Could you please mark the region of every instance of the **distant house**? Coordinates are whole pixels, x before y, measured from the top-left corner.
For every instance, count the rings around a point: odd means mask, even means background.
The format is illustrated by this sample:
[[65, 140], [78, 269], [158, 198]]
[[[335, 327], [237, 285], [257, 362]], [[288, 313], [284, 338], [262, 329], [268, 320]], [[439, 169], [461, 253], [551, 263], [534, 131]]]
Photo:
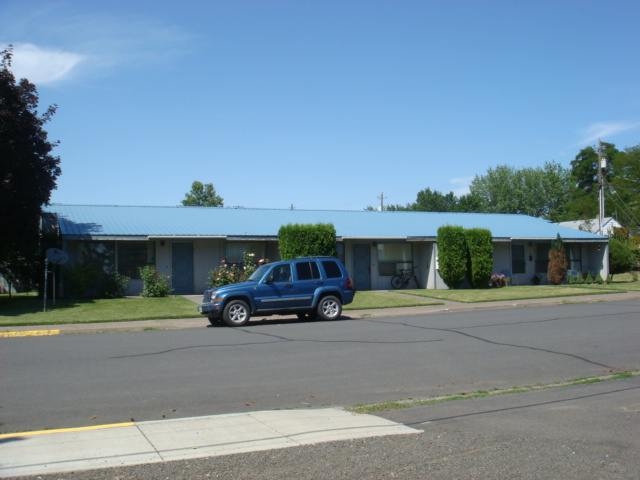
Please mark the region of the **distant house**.
[[[583, 231], [595, 233], [599, 233], [600, 227], [598, 218], [593, 219], [581, 220], [560, 222], [557, 224], [567, 228], [571, 228]], [[602, 235], [613, 236], [615, 228], [620, 228], [623, 226], [612, 217], [604, 217], [602, 224]]]
[[434, 289], [447, 288], [438, 273], [437, 229], [444, 225], [457, 225], [467, 228], [484, 228], [491, 231], [494, 245], [494, 271], [506, 274], [514, 285], [530, 284], [535, 276], [544, 283], [546, 278], [548, 249], [559, 233], [567, 247], [572, 270], [606, 276], [608, 272], [608, 238], [585, 231], [568, 228], [526, 215], [377, 211], [284, 210], [272, 209], [201, 207], [102, 206], [53, 204], [45, 209], [44, 223], [56, 223], [49, 231], [58, 232], [58, 245], [70, 254], [71, 264], [91, 259], [100, 261], [106, 270], [114, 270], [132, 278], [129, 294], [139, 293], [142, 287], [138, 272], [140, 266], [150, 264], [170, 277], [174, 293], [200, 293], [206, 288], [209, 272], [218, 266], [221, 259], [234, 263], [241, 262], [245, 251], [253, 251], [258, 258], [279, 259], [277, 230], [284, 224], [332, 223], [336, 229], [338, 254], [346, 264], [358, 290], [389, 289], [391, 276], [401, 268], [414, 267], [421, 288]]

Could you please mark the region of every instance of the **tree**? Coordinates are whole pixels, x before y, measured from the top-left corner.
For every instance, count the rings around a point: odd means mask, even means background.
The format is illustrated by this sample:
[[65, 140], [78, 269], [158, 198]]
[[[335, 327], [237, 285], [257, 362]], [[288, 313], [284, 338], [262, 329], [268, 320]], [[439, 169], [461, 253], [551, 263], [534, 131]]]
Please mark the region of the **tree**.
[[201, 181], [194, 181], [191, 187], [191, 191], [185, 194], [185, 197], [182, 201], [182, 205], [187, 206], [201, 206], [214, 207], [223, 206], [223, 198], [217, 194], [215, 189], [212, 183], [203, 184]]
[[438, 191], [427, 188], [417, 193], [416, 201], [412, 207], [413, 210], [433, 212], [453, 212], [458, 210], [458, 199], [452, 191], [447, 194], [443, 194]]
[[475, 177], [470, 186], [470, 194], [475, 198], [480, 211], [491, 213], [513, 213], [530, 215], [556, 221], [560, 218], [568, 195], [568, 185], [569, 171], [556, 162], [546, 162], [543, 167], [517, 169], [504, 165], [488, 170], [485, 175]]
[[51, 154], [58, 142], [50, 142], [43, 126], [54, 116], [57, 105], [49, 106], [42, 115], [37, 112], [39, 97], [36, 86], [24, 78], [17, 82], [11, 70], [13, 50], [10, 46], [1, 52], [0, 78], [0, 273], [12, 279], [27, 283], [34, 278], [39, 252], [39, 223], [42, 212], [42, 206], [48, 204], [52, 190], [56, 188], [56, 180], [61, 173], [59, 157]]
[[609, 215], [615, 216], [618, 221], [634, 232], [640, 231], [640, 144], [617, 153], [612, 160], [613, 175], [608, 181], [609, 187], [606, 192], [606, 200], [605, 207]]
[[[595, 218], [599, 214], [598, 197], [598, 175], [599, 161], [598, 152], [592, 147], [587, 147], [580, 150], [570, 165], [569, 189], [567, 201], [562, 219], [570, 220]], [[606, 178], [607, 182], [611, 181], [614, 175], [614, 169], [613, 164], [619, 152], [613, 144], [603, 143], [603, 153], [610, 163]]]

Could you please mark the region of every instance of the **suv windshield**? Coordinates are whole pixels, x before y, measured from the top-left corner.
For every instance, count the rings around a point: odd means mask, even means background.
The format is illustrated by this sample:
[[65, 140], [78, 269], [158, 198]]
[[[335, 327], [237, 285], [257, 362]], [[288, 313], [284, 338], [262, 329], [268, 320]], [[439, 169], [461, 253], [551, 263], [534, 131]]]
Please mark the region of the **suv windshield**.
[[270, 266], [266, 264], [258, 267], [248, 279], [250, 281], [257, 281], [264, 275], [266, 271], [269, 267]]

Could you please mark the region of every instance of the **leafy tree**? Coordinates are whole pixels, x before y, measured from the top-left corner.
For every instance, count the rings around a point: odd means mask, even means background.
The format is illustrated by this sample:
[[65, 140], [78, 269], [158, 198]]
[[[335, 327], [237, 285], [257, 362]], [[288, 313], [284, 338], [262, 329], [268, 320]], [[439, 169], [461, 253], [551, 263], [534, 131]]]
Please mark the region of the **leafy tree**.
[[617, 152], [613, 158], [612, 164], [613, 174], [608, 180], [609, 187], [606, 192], [606, 200], [605, 207], [609, 215], [615, 216], [622, 224], [628, 226], [631, 231], [638, 232], [640, 229], [640, 144], [621, 152]]
[[54, 115], [57, 105], [49, 106], [43, 114], [38, 113], [39, 96], [35, 85], [24, 79], [17, 82], [11, 70], [13, 50], [10, 46], [0, 52], [0, 246], [0, 273], [12, 279], [28, 283], [34, 278], [39, 252], [39, 223], [43, 205], [48, 204], [52, 190], [56, 188], [57, 177], [61, 174], [59, 157], [53, 155], [52, 151], [58, 143], [49, 141], [44, 126]]
[[[592, 146], [581, 149], [570, 164], [569, 191], [568, 198], [562, 218], [567, 220], [586, 219], [595, 218], [599, 213], [598, 190], [598, 178], [599, 158], [598, 153]], [[603, 143], [603, 152], [610, 164], [606, 177], [607, 182], [610, 182], [614, 174], [613, 163], [619, 152], [612, 143]]]
[[452, 191], [447, 194], [443, 194], [440, 192], [427, 188], [417, 193], [416, 201], [412, 206], [412, 210], [435, 212], [453, 212], [458, 210], [458, 199]]
[[543, 217], [553, 221], [558, 220], [561, 215], [563, 207], [567, 199], [569, 171], [556, 162], [546, 162], [543, 167], [517, 169], [504, 165], [489, 169], [485, 175], [475, 177], [470, 186], [470, 194], [481, 211], [492, 213], [508, 213], [525, 214], [538, 217]]
[[182, 205], [187, 206], [199, 206], [214, 207], [223, 206], [223, 198], [217, 194], [215, 189], [212, 183], [203, 184], [201, 181], [194, 181], [191, 187], [191, 191], [185, 194], [185, 197], [182, 201]]

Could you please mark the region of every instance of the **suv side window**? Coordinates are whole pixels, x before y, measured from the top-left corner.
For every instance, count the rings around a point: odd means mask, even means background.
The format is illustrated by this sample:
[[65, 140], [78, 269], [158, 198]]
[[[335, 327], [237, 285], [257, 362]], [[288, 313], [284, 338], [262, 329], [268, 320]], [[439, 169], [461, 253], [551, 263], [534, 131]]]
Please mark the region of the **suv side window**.
[[298, 280], [306, 280], [319, 279], [320, 275], [318, 267], [316, 262], [296, 262], [295, 266]]
[[291, 282], [291, 270], [289, 264], [284, 264], [275, 267], [272, 271], [269, 279], [274, 282]]
[[321, 262], [327, 277], [328, 278], [338, 278], [342, 277], [342, 273], [339, 266], [335, 261], [329, 260], [325, 260]]

